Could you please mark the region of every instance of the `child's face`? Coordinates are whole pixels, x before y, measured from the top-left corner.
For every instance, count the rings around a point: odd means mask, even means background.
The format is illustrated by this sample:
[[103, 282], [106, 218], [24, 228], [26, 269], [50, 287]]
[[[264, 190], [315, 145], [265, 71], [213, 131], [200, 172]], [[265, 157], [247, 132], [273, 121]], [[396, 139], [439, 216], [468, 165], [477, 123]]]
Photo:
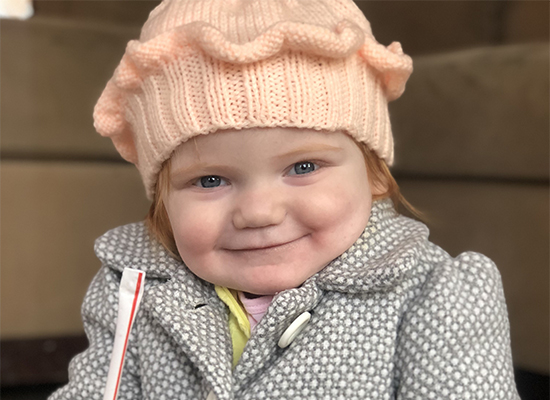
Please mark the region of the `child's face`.
[[299, 286], [351, 246], [366, 227], [370, 214], [372, 195], [362, 152], [350, 137], [343, 133], [325, 133], [312, 130], [287, 128], [256, 128], [239, 131], [234, 130], [201, 136], [180, 146], [171, 158], [170, 187], [165, 203], [179, 253], [191, 271], [206, 281], [229, 288], [256, 294], [271, 294]]

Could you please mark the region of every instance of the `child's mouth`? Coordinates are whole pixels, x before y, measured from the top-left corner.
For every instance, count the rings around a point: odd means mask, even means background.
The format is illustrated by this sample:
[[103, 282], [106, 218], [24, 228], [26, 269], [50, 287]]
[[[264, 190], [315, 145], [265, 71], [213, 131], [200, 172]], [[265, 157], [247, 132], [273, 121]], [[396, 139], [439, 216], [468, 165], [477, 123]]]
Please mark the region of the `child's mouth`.
[[306, 236], [302, 236], [288, 241], [287, 241], [257, 245], [245, 246], [234, 248], [226, 248], [225, 250], [233, 252], [251, 252], [272, 250], [276, 250], [285, 248], [289, 247], [300, 240]]

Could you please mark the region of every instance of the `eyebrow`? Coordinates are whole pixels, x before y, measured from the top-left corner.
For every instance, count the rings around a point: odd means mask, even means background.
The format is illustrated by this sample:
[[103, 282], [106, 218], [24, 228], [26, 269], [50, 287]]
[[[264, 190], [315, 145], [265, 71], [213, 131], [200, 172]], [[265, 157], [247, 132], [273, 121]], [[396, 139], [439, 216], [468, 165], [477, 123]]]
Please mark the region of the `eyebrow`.
[[[211, 164], [202, 162], [198, 162], [190, 165], [186, 166], [170, 171], [170, 179], [176, 179], [179, 177], [193, 175], [198, 171], [206, 173], [210, 170], [232, 169], [232, 167], [219, 164]], [[304, 154], [329, 151], [334, 152], [343, 152], [342, 148], [326, 144], [314, 144], [312, 145], [307, 145], [273, 157], [275, 160], [285, 159]]]
[[318, 143], [319, 144], [315, 144], [309, 145], [295, 149], [283, 154], [272, 157], [275, 159], [283, 159], [304, 154], [310, 153], [331, 151], [332, 152], [341, 152], [344, 150], [341, 148], [326, 144], [322, 144]]
[[196, 171], [200, 171], [208, 175], [209, 170], [231, 169], [232, 168], [224, 165], [217, 165], [200, 162], [198, 163], [194, 163], [188, 166], [183, 167], [170, 171], [170, 179], [176, 179], [181, 176], [187, 176], [196, 174]]

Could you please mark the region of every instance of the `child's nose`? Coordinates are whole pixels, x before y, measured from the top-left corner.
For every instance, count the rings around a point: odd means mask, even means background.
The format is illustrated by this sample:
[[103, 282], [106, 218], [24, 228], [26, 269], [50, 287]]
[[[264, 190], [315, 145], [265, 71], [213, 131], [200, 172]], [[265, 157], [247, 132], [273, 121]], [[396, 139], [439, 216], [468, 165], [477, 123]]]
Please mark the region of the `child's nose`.
[[286, 210], [284, 206], [284, 201], [281, 193], [274, 188], [262, 187], [251, 188], [242, 192], [238, 198], [233, 218], [233, 224], [238, 229], [267, 227], [268, 226], [277, 225], [283, 222], [286, 214]]

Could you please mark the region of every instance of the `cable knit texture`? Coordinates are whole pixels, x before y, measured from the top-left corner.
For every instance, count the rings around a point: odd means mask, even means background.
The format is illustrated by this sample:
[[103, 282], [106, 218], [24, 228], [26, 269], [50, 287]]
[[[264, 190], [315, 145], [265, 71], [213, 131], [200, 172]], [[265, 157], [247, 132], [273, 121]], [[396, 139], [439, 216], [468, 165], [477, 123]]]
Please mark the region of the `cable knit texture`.
[[364, 142], [389, 164], [393, 163], [393, 141], [386, 102], [399, 97], [412, 70], [412, 62], [396, 41], [386, 48], [374, 39], [369, 23], [352, 0], [164, 0], [150, 15], [142, 30], [140, 38], [129, 42], [122, 60], [107, 85], [94, 110], [95, 127], [100, 134], [111, 138], [123, 158], [137, 165], [143, 179], [148, 196], [152, 198], [158, 172], [177, 146], [195, 136], [220, 130], [259, 127], [293, 127], [332, 131], [343, 130], [360, 142]]

